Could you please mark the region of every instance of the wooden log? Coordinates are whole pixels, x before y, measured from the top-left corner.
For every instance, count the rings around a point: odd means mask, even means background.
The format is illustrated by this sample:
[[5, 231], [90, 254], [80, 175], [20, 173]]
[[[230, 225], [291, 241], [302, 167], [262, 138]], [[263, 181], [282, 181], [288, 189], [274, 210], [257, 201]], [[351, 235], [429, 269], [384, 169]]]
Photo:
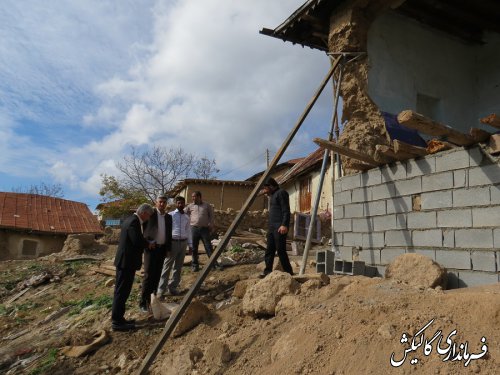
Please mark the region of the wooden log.
[[491, 133], [479, 128], [471, 128], [469, 132], [469, 134], [475, 141], [476, 142], [486, 142], [489, 138], [491, 135]]
[[362, 162], [360, 162], [355, 160], [351, 160], [350, 165], [349, 163], [349, 168], [355, 170], [360, 171], [364, 171], [369, 170], [376, 167], [373, 166]]
[[396, 154], [400, 152], [403, 152], [407, 154], [412, 154], [416, 156], [423, 156], [427, 155], [427, 151], [425, 148], [412, 145], [406, 143], [399, 140], [394, 140], [393, 143], [394, 150]]
[[387, 158], [389, 158], [395, 160], [406, 160], [414, 157], [414, 155], [400, 151], [397, 154], [391, 146], [383, 145], [376, 145], [376, 147], [375, 160], [379, 161], [383, 159], [378, 159], [379, 154], [383, 155]]
[[481, 119], [480, 120], [481, 123], [490, 125], [491, 126], [496, 128], [500, 128], [500, 116], [494, 113]]
[[404, 126], [421, 132], [422, 133], [438, 137], [446, 137], [449, 142], [464, 146], [475, 143], [474, 139], [468, 135], [460, 132], [446, 125], [442, 124], [410, 110], [405, 110], [398, 114], [397, 118], [399, 123]]
[[314, 138], [316, 139], [312, 140], [322, 148], [330, 150], [338, 153], [342, 155], [353, 159], [358, 160], [373, 167], [375, 167], [381, 164], [376, 161], [370, 156], [361, 152], [339, 145], [334, 142], [318, 138]]

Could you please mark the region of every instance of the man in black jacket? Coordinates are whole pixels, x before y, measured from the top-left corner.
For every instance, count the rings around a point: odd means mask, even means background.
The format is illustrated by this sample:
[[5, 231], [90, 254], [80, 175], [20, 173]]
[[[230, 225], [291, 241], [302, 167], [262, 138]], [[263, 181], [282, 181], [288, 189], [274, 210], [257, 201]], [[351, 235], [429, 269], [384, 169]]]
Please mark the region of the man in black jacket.
[[124, 318], [126, 302], [130, 294], [133, 284], [135, 272], [141, 268], [143, 249], [149, 245], [143, 235], [143, 225], [154, 212], [153, 208], [148, 204], [142, 204], [133, 215], [126, 219], [122, 225], [118, 247], [114, 263], [116, 270], [116, 278], [112, 310], [112, 329], [116, 331], [125, 331], [135, 329], [135, 321], [129, 321]]
[[140, 301], [139, 305], [141, 312], [147, 312], [150, 305], [151, 294], [156, 292], [159, 283], [166, 254], [171, 250], [172, 236], [172, 217], [166, 212], [167, 202], [167, 196], [162, 194], [158, 196], [155, 203], [156, 207], [155, 211], [146, 224], [144, 231], [144, 236], [149, 242], [149, 246], [144, 249], [144, 274]]
[[286, 240], [290, 222], [290, 217], [289, 196], [287, 192], [279, 187], [279, 184], [272, 178], [268, 178], [263, 186], [263, 191], [270, 199], [268, 224], [267, 243], [267, 249], [265, 255], [265, 268], [260, 277], [264, 277], [268, 274], [272, 272], [275, 253], [277, 252], [283, 271], [293, 275], [293, 271], [286, 251]]

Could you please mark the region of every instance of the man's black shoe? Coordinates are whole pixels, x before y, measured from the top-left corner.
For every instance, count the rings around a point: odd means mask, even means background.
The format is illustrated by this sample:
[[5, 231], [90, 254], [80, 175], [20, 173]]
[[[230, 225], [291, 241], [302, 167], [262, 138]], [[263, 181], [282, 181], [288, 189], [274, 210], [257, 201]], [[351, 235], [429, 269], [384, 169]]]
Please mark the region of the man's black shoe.
[[142, 302], [139, 306], [139, 308], [142, 313], [146, 313], [149, 312], [148, 308], [146, 304], [142, 304]]
[[135, 329], [135, 323], [127, 323], [122, 322], [118, 323], [112, 323], [112, 330], [115, 331], [130, 331]]
[[197, 265], [193, 266], [192, 267], [192, 271], [194, 272], [198, 272], [199, 270], [199, 266]]
[[169, 291], [170, 295], [175, 296], [177, 296], [181, 294], [181, 293], [178, 289], [174, 288], [169, 288]]

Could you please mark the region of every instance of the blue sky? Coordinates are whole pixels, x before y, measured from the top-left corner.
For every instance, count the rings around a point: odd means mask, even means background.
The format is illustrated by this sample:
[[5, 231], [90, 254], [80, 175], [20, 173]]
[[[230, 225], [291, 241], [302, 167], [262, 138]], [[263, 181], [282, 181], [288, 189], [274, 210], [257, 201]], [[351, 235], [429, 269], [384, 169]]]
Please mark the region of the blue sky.
[[[329, 61], [324, 53], [258, 34], [262, 27], [275, 28], [302, 4], [302, 0], [267, 1], [185, 0], [83, 0], [66, 1], [4, 0], [0, 9], [0, 192], [37, 183], [62, 184], [66, 198], [87, 203], [93, 210], [99, 200], [98, 192], [102, 173], [117, 175], [115, 164], [134, 146], [160, 145], [168, 148], [182, 146], [186, 151], [216, 159], [222, 179], [244, 179], [265, 168], [265, 149], [276, 151], [293, 126], [329, 68]], [[327, 135], [331, 114], [331, 85], [323, 95], [282, 160], [304, 155], [315, 149], [312, 138]]]

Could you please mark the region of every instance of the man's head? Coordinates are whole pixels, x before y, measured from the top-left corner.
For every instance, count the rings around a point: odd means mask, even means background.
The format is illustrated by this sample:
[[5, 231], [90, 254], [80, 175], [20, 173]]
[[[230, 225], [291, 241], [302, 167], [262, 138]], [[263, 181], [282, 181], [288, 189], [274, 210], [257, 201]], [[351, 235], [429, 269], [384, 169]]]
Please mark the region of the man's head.
[[145, 222], [147, 221], [154, 212], [154, 210], [152, 206], [146, 203], [144, 203], [140, 205], [136, 211], [137, 216], [139, 216], [142, 221]]
[[167, 205], [168, 198], [167, 197], [165, 194], [161, 194], [157, 197], [155, 205], [158, 211], [163, 215], [165, 212]]
[[181, 196], [177, 196], [175, 199], [176, 207], [181, 213], [183, 212], [185, 205], [185, 198]]
[[279, 185], [274, 178], [270, 177], [268, 177], [264, 183], [263, 185], [263, 189], [265, 194], [268, 195], [272, 194], [273, 192], [279, 189]]
[[198, 204], [202, 203], [202, 195], [200, 191], [194, 191], [191, 195], [192, 201], [194, 204]]

